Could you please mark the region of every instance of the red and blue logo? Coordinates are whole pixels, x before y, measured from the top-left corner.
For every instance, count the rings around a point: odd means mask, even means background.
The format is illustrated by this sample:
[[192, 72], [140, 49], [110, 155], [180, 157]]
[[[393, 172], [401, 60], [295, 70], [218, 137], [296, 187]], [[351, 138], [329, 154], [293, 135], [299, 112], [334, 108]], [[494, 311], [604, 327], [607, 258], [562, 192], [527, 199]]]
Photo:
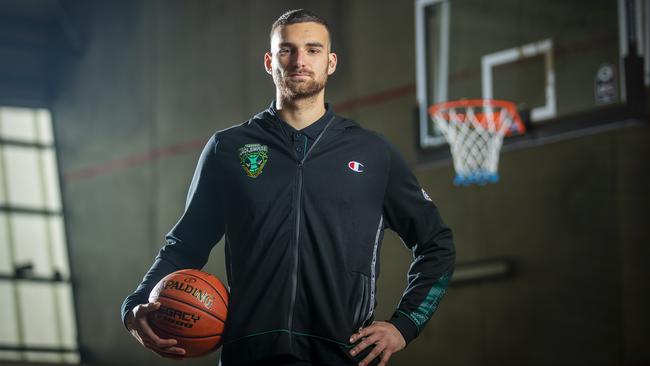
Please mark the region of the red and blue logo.
[[355, 172], [360, 173], [364, 171], [364, 165], [356, 161], [350, 161], [348, 164], [348, 166], [351, 170]]

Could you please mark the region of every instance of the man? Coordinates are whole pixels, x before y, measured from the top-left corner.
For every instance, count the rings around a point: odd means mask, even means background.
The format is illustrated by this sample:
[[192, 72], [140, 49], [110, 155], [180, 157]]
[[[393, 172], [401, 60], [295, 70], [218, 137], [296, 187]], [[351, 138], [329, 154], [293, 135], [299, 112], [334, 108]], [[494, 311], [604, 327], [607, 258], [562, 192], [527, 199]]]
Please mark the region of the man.
[[[337, 57], [331, 50], [329, 29], [322, 19], [305, 10], [293, 10], [282, 15], [271, 27], [271, 51], [265, 54], [264, 65], [276, 85], [276, 99], [269, 108], [241, 125], [215, 133], [203, 150], [189, 190], [185, 212], [166, 238], [167, 242], [137, 290], [124, 301], [122, 312], [125, 324], [135, 338], [151, 350], [165, 357], [182, 358], [185, 351], [175, 346], [176, 340], [159, 339], [147, 325], [146, 314], [157, 309], [159, 304], [147, 303], [148, 293], [163, 276], [181, 268], [203, 268], [213, 246], [225, 235], [226, 266], [230, 291], [230, 302], [222, 352], [222, 365], [386, 365], [392, 354], [402, 349], [417, 336], [431, 316], [444, 293], [453, 270], [454, 254], [451, 232], [442, 222], [435, 206], [420, 187], [397, 150], [379, 135], [363, 129], [353, 121], [337, 116], [324, 101], [324, 89], [327, 79], [336, 69]], [[408, 286], [394, 315], [387, 321], [374, 321], [380, 246], [385, 228], [394, 229], [413, 252], [413, 262], [408, 274]]]

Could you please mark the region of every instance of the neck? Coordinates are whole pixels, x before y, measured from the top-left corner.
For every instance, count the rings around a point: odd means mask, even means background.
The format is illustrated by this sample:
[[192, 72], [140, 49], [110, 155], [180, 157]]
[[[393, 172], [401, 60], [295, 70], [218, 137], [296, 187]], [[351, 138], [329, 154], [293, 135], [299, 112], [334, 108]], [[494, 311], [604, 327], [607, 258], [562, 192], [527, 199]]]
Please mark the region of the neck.
[[315, 95], [310, 97], [290, 100], [288, 100], [280, 95], [279, 90], [276, 94], [276, 109], [281, 118], [295, 129], [298, 130], [302, 130], [315, 122], [323, 116], [326, 111], [324, 103], [324, 90]]

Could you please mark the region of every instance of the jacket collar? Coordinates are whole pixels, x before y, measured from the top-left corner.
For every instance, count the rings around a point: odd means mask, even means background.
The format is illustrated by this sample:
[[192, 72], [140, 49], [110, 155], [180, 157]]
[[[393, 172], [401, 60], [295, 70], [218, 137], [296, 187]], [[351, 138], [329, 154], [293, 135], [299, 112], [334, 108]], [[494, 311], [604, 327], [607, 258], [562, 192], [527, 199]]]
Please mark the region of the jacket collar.
[[[332, 107], [329, 103], [325, 103], [326, 113], [317, 121], [300, 131], [314, 140], [327, 124], [332, 117], [334, 120], [328, 129], [342, 130], [351, 127], [358, 126], [358, 124], [352, 120], [341, 117], [335, 114]], [[265, 125], [269, 127], [281, 129], [286, 128], [287, 131], [294, 131], [296, 130], [281, 119], [275, 107], [275, 100], [273, 100], [267, 109], [257, 114], [253, 119], [258, 119]]]

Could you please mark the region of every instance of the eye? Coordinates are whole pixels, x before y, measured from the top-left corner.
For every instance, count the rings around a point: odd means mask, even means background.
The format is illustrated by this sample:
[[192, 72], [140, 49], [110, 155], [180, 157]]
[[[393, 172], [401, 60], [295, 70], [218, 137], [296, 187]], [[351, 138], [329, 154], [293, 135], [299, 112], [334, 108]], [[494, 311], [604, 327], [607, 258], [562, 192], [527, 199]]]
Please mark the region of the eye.
[[316, 54], [320, 53], [322, 51], [318, 48], [310, 48], [309, 51], [309, 53]]
[[279, 51], [280, 54], [286, 54], [290, 53], [290, 49], [288, 48], [281, 48]]

